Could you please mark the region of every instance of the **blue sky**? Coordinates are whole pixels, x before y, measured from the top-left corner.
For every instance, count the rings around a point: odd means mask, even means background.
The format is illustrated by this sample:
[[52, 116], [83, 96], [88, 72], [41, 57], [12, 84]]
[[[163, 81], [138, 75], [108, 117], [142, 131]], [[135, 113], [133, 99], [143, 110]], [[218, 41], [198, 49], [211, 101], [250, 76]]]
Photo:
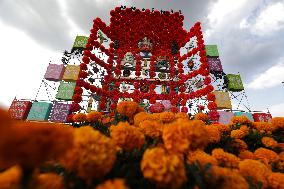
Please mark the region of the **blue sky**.
[[70, 50], [76, 35], [88, 35], [94, 17], [100, 17], [108, 23], [109, 17], [109, 11], [119, 5], [135, 6], [141, 8], [153, 8], [167, 10], [182, 10], [185, 17], [184, 26], [188, 29], [197, 21], [201, 21], [206, 44], [217, 44], [224, 69], [226, 73], [240, 73], [245, 84], [246, 91], [253, 110], [269, 110], [275, 116], [284, 116], [284, 78], [284, 0], [171, 0], [157, 0], [153, 1], [147, 0], [122, 1], [102, 0], [52, 0], [48, 1], [28, 0], [0, 0], [0, 32], [1, 72], [0, 76], [1, 84], [0, 103], [5, 106], [9, 106], [14, 97], [33, 99], [49, 62], [60, 63], [60, 58], [64, 49]]

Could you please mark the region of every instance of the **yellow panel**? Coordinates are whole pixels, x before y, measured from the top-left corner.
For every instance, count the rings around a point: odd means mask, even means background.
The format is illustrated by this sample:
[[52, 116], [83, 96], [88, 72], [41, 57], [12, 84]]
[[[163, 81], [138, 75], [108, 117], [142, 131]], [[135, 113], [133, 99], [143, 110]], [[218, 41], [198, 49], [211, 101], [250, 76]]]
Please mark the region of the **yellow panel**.
[[72, 65], [67, 65], [63, 76], [63, 80], [66, 81], [75, 81], [79, 78], [78, 77], [80, 70], [80, 66]]
[[219, 109], [231, 109], [232, 107], [230, 97], [228, 92], [216, 91], [213, 93], [215, 94], [217, 107]]

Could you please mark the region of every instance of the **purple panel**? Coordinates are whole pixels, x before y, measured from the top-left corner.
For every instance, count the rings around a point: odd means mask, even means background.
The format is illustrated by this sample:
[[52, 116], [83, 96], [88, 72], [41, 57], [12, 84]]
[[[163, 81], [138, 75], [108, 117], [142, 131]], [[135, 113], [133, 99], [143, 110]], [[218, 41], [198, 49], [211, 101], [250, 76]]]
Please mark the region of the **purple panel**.
[[233, 112], [219, 111], [218, 112], [220, 116], [219, 119], [219, 123], [224, 124], [229, 124], [234, 115], [234, 114]]
[[54, 106], [53, 107], [52, 111], [50, 115], [50, 121], [53, 122], [59, 122], [63, 123], [66, 122], [67, 116], [69, 115], [69, 111], [71, 104], [67, 104], [55, 102]]
[[221, 72], [223, 71], [221, 62], [219, 58], [206, 58], [208, 59], [209, 69], [210, 71], [214, 71]]
[[63, 64], [59, 65], [55, 64], [49, 64], [49, 65], [45, 74], [44, 77], [47, 80], [54, 81], [58, 81], [62, 80], [62, 78], [65, 68]]

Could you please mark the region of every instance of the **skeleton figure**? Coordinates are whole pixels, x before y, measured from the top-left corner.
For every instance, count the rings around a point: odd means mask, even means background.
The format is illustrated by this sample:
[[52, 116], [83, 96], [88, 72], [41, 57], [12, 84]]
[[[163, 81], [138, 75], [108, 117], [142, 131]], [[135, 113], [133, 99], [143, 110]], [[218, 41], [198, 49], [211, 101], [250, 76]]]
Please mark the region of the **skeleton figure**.
[[136, 62], [134, 57], [132, 53], [131, 52], [127, 52], [124, 56], [123, 60], [121, 62], [121, 66], [122, 66], [129, 67], [127, 68], [134, 67], [135, 69], [136, 65]]
[[121, 87], [122, 92], [127, 92], [130, 88], [130, 86], [126, 86], [126, 83], [124, 81], [122, 84], [122, 89]]

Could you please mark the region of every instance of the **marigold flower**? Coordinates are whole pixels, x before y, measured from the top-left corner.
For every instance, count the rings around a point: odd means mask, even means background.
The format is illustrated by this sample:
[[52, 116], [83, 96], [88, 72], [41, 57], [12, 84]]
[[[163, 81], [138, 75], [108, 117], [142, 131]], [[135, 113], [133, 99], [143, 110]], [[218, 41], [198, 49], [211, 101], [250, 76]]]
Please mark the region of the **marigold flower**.
[[239, 129], [235, 130], [232, 130], [231, 133], [230, 137], [231, 135], [231, 137], [236, 139], [240, 139], [246, 136], [246, 133]]
[[38, 189], [64, 189], [65, 187], [64, 181], [63, 177], [58, 175], [54, 173], [42, 173], [37, 175], [33, 178], [31, 188]]
[[157, 138], [162, 136], [163, 126], [163, 124], [157, 121], [147, 120], [144, 121], [139, 124], [139, 128], [141, 128], [141, 131], [147, 136], [153, 138]]
[[215, 157], [213, 157], [201, 150], [195, 150], [197, 151], [189, 152], [187, 157], [187, 161], [192, 164], [193, 163], [197, 161], [203, 166], [207, 165], [205, 164], [218, 165], [218, 163]]
[[141, 113], [137, 113], [134, 117], [134, 125], [138, 127], [140, 123], [144, 121], [145, 120], [151, 119], [151, 117], [152, 119], [151, 114], [144, 112], [139, 112]]
[[274, 128], [280, 129], [284, 129], [284, 117], [276, 117], [272, 118], [271, 124], [275, 127]]
[[206, 178], [208, 179], [207, 182], [210, 183], [215, 186], [218, 186], [218, 189], [229, 189], [227, 188], [234, 189], [249, 189], [249, 186], [244, 177], [237, 171], [233, 169], [226, 168], [217, 166], [211, 166], [213, 167], [209, 170], [210, 176]]
[[14, 166], [8, 169], [3, 172], [0, 172], [0, 188], [3, 189], [20, 189], [21, 187], [22, 175], [22, 171], [20, 167], [18, 166]]
[[98, 185], [95, 189], [130, 189], [125, 185], [125, 181], [122, 179], [115, 179], [111, 180], [108, 180], [104, 182], [103, 183]]
[[272, 189], [283, 189], [284, 187], [284, 174], [282, 173], [270, 173], [267, 179], [268, 181], [268, 187]]
[[167, 153], [165, 149], [160, 147], [155, 147], [157, 148], [147, 149], [143, 155], [143, 157], [141, 163], [141, 170], [145, 178], [150, 180], [154, 182], [160, 187], [175, 188], [179, 188], [186, 180], [186, 176], [183, 158], [175, 154], [173, 154]]
[[76, 128], [75, 131], [74, 143], [74, 147], [69, 150], [64, 157], [61, 158], [61, 163], [68, 171], [77, 172], [78, 176], [86, 180], [88, 183], [92, 181], [92, 179], [101, 178], [111, 170], [116, 158], [116, 151], [115, 146], [111, 139], [102, 134], [98, 131], [94, 130], [91, 126], [86, 126], [84, 127]]
[[175, 114], [175, 118], [178, 119], [189, 119], [189, 117], [187, 113], [183, 112], [179, 112]]
[[232, 124], [234, 124], [247, 125], [251, 124], [251, 121], [245, 116], [234, 116], [231, 120]]
[[245, 177], [250, 177], [252, 178], [254, 183], [257, 184], [258, 182], [262, 182], [263, 186], [263, 188], [266, 188], [267, 184], [266, 178], [269, 174], [271, 171], [262, 163], [256, 160], [247, 159], [242, 161], [239, 164], [239, 170], [241, 174]]
[[129, 117], [129, 118], [134, 116], [135, 112], [136, 114], [139, 106], [136, 102], [130, 101], [122, 101], [117, 104], [117, 112], [122, 115], [125, 116]]
[[239, 154], [239, 158], [243, 160], [248, 159], [254, 159], [254, 155], [251, 151], [247, 150], [243, 150], [245, 151], [241, 151]]
[[220, 166], [221, 165], [227, 167], [234, 168], [238, 167], [239, 161], [240, 161], [238, 157], [233, 154], [225, 152], [224, 151], [224, 150], [220, 148], [217, 148], [212, 151], [212, 156], [216, 158]]
[[208, 136], [206, 131], [204, 122], [199, 120], [190, 121], [178, 120], [164, 127], [163, 134], [163, 139], [166, 149], [172, 152], [181, 153], [185, 153], [189, 150], [193, 151], [197, 149], [202, 149], [207, 145], [208, 141]]
[[248, 146], [247, 145], [243, 140], [239, 139], [235, 139], [234, 142], [233, 146], [235, 143], [236, 146], [240, 151], [247, 150]]
[[262, 160], [265, 162], [271, 163], [272, 162], [276, 162], [280, 159], [279, 158], [278, 154], [271, 150], [263, 148], [257, 148], [259, 149], [255, 150], [254, 154], [255, 158]]
[[172, 122], [175, 118], [175, 114], [172, 112], [163, 112], [161, 113], [160, 114], [160, 120], [165, 123], [167, 123]]
[[100, 120], [102, 116], [102, 113], [97, 111], [91, 111], [91, 112], [87, 114], [87, 121], [90, 122], [95, 122]]
[[209, 142], [212, 143], [218, 143], [220, 141], [221, 137], [221, 135], [217, 127], [207, 126], [205, 126], [205, 128], [207, 132], [209, 138]]
[[278, 145], [277, 140], [276, 142], [273, 138], [269, 137], [263, 137], [261, 140], [264, 146], [270, 148], [271, 148], [277, 147], [277, 143]]
[[252, 127], [256, 129], [260, 132], [265, 132], [265, 133], [274, 131], [276, 128], [275, 126], [270, 123], [264, 122], [253, 122], [252, 125]]
[[[25, 122], [19, 121], [14, 124], [7, 133], [1, 136], [0, 145], [0, 161], [7, 167], [17, 164], [24, 168], [33, 168], [40, 165], [46, 161], [56, 159], [65, 153], [73, 144], [73, 127], [52, 123]], [[65, 139], [60, 142], [58, 142], [58, 139]]]
[[139, 128], [129, 125], [129, 123], [125, 122], [120, 122], [117, 126], [114, 125], [110, 127], [111, 135], [111, 137], [115, 144], [122, 149], [127, 151], [132, 150], [136, 148], [140, 148], [145, 142], [145, 138], [143, 133], [141, 132]]
[[239, 130], [243, 131], [245, 134], [246, 135], [250, 134], [249, 133], [249, 128], [245, 125], [241, 125]]
[[219, 131], [220, 133], [229, 132], [230, 131], [230, 127], [226, 126], [228, 125], [220, 124], [212, 124], [209, 126], [214, 127], [216, 127]]
[[83, 122], [87, 121], [87, 115], [83, 113], [79, 113], [75, 114], [72, 118], [74, 122]]
[[202, 112], [198, 113], [194, 116], [195, 121], [196, 120], [200, 120], [206, 122], [209, 120], [208, 115], [204, 113], [200, 113]]

